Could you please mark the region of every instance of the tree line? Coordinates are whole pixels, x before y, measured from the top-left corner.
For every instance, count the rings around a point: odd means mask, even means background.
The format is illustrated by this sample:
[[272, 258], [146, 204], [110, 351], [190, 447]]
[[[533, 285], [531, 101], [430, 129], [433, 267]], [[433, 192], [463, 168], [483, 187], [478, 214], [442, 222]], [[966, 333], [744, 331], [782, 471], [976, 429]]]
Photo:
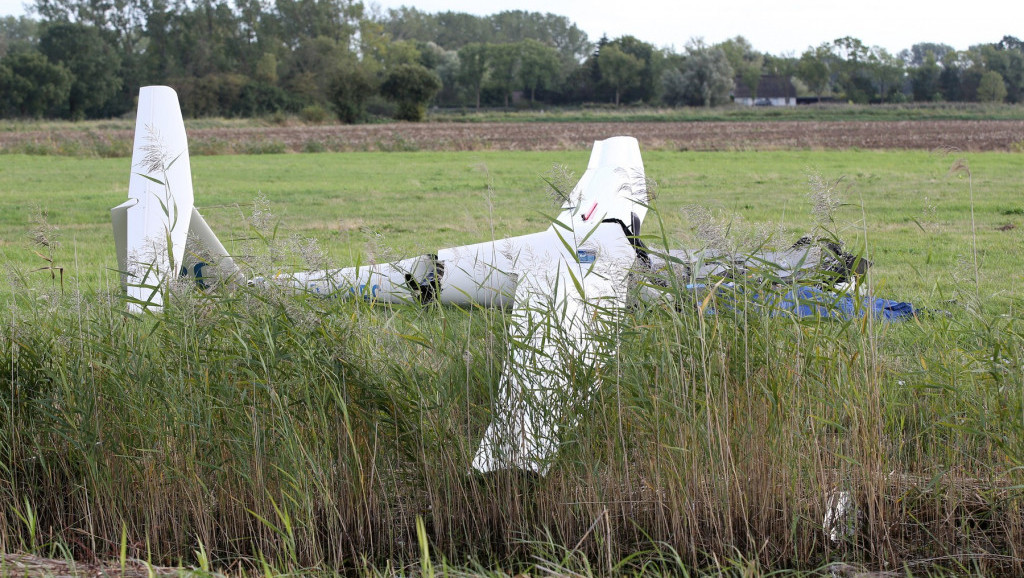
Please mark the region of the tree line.
[[680, 52], [657, 47], [633, 36], [593, 41], [565, 16], [511, 10], [484, 17], [455, 12], [427, 13], [411, 8], [370, 11], [359, 0], [62, 0], [35, 0], [30, 17], [0, 17], [0, 117], [103, 118], [118, 116], [132, 110], [138, 86], [163, 83], [178, 90], [185, 115], [247, 117], [286, 113], [323, 121], [334, 115], [344, 122], [359, 122], [376, 117], [421, 120], [427, 107], [532, 107], [596, 103], [710, 107], [729, 103], [738, 84], [756, 99], [760, 80], [765, 74], [791, 80], [795, 93], [858, 103], [897, 102], [1020, 102], [1024, 95], [1024, 44], [1012, 36], [959, 51], [945, 44], [920, 43], [895, 55], [849, 36], [809, 48], [801, 54], [774, 55], [758, 51], [741, 36], [714, 45], [691, 39]]

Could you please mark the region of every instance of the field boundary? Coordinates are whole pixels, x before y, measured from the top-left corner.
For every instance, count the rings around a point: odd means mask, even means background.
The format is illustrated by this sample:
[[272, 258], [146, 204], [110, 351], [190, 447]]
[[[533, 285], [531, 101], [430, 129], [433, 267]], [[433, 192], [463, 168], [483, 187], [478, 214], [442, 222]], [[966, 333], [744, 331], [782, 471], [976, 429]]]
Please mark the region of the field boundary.
[[[926, 121], [826, 121], [692, 122], [429, 123], [391, 123], [387, 124], [200, 128], [188, 130], [192, 155], [370, 151], [464, 151], [471, 150], [531, 151], [588, 150], [594, 141], [617, 135], [631, 135], [641, 139], [645, 149], [694, 151], [902, 149], [1024, 152], [1024, 120], [930, 120]], [[124, 129], [90, 130], [57, 129], [0, 133], [0, 153], [77, 156], [128, 157], [132, 150], [132, 131]]]

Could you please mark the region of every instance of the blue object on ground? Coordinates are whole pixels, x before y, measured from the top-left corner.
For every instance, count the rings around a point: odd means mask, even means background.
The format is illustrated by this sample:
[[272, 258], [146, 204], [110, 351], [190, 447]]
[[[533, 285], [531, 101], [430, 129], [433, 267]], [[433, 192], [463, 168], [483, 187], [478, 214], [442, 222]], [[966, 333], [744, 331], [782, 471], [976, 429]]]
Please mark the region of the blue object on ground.
[[870, 314], [885, 320], [899, 320], [915, 316], [916, 311], [912, 303], [896, 301], [868, 296], [853, 296], [843, 293], [833, 293], [813, 286], [801, 286], [782, 294], [761, 296], [755, 295], [753, 300], [770, 308], [769, 314], [774, 316], [788, 314], [800, 317], [809, 317], [816, 316], [826, 318], [849, 319], [861, 317]]

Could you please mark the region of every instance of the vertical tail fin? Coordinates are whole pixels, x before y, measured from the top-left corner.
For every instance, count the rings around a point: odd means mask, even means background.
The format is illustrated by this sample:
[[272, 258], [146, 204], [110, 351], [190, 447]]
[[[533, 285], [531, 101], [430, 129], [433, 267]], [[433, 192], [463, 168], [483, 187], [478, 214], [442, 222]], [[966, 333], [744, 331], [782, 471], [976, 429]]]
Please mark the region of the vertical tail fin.
[[112, 218], [123, 281], [131, 304], [130, 309], [137, 311], [147, 308], [160, 309], [163, 304], [163, 291], [167, 279], [177, 275], [185, 255], [185, 248], [193, 212], [193, 194], [186, 134], [176, 93], [169, 87], [151, 86], [140, 89], [129, 190], [129, 201], [112, 210]]

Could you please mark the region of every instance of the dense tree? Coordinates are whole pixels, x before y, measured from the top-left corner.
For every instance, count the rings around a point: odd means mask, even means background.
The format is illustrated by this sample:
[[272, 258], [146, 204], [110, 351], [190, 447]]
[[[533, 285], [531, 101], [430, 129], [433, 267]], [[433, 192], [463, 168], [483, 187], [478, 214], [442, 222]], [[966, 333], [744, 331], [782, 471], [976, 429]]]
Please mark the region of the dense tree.
[[707, 46], [700, 40], [690, 42], [687, 47], [687, 57], [683, 65], [681, 82], [683, 89], [682, 100], [692, 106], [713, 107], [729, 102], [729, 94], [734, 87], [734, 73], [724, 53], [720, 48]]
[[64, 65], [50, 63], [45, 56], [38, 52], [27, 50], [19, 50], [8, 55], [0, 60], [0, 117], [41, 117], [59, 110], [66, 105], [71, 88], [72, 80], [72, 73]]
[[120, 110], [110, 110], [108, 107], [121, 90], [122, 82], [120, 75], [121, 60], [119, 54], [105, 39], [102, 33], [96, 28], [76, 23], [61, 23], [47, 26], [40, 38], [39, 49], [51, 62], [64, 65], [71, 73], [73, 78], [64, 114], [74, 119], [90, 118], [123, 112]]
[[381, 93], [386, 97], [394, 101], [397, 105], [396, 118], [400, 120], [419, 121], [423, 119], [426, 106], [442, 87], [440, 79], [434, 72], [419, 64], [402, 64], [389, 71], [381, 87]]
[[[381, 100], [383, 81], [409, 66], [428, 69], [441, 84], [431, 101], [440, 106], [509, 105], [514, 92], [524, 90], [531, 102], [572, 105], [588, 102], [668, 103], [707, 106], [725, 103], [733, 79], [747, 85], [756, 97], [761, 73], [803, 80], [798, 88], [818, 95], [839, 94], [854, 102], [955, 100], [964, 101], [991, 100], [1024, 101], [1024, 42], [1011, 36], [959, 52], [941, 43], [918, 43], [896, 56], [848, 36], [808, 50], [798, 59], [761, 53], [740, 36], [712, 48], [694, 42], [682, 53], [659, 49], [632, 36], [600, 40], [595, 47], [570, 19], [552, 14], [511, 10], [483, 17], [457, 12], [426, 13], [410, 7], [384, 11], [372, 5], [368, 13], [362, 0], [31, 0], [39, 22], [26, 18], [0, 18], [0, 60], [21, 52], [40, 53], [44, 58], [18, 61], [19, 74], [6, 62], [5, 81], [12, 88], [30, 72], [40, 75], [39, 86], [60, 88], [58, 69], [70, 73], [66, 102], [59, 107], [30, 105], [5, 94], [5, 114], [59, 114], [76, 118], [115, 115], [129, 110], [140, 85], [168, 84], [178, 89], [186, 115], [256, 115], [314, 107], [334, 109], [345, 122], [356, 122], [371, 115], [392, 113]], [[403, 104], [400, 113], [417, 118], [425, 104], [413, 111]]]
[[904, 77], [904, 64], [902, 60], [882, 48], [874, 47], [870, 51], [866, 66], [867, 74], [873, 85], [875, 94], [884, 102], [897, 102], [903, 100], [902, 85]]
[[857, 38], [849, 37], [844, 37], [832, 41], [832, 51], [836, 58], [836, 82], [846, 98], [850, 102], [861, 104], [868, 104], [875, 96], [875, 87], [868, 71], [868, 60], [870, 56], [870, 48]]
[[423, 42], [432, 41], [448, 49], [458, 50], [470, 43], [516, 44], [528, 38], [556, 48], [563, 63], [577, 63], [588, 55], [592, 47], [585, 33], [564, 16], [518, 10], [500, 12], [489, 16], [478, 16], [447, 11], [429, 15], [414, 8], [403, 7], [390, 10], [381, 19], [386, 30], [394, 40], [417, 40]]
[[620, 96], [623, 90], [628, 89], [639, 80], [641, 69], [643, 65], [639, 58], [625, 52], [614, 44], [609, 44], [599, 51], [598, 62], [602, 79], [614, 89], [614, 102], [617, 107], [620, 103]]
[[764, 55], [756, 51], [750, 43], [742, 36], [738, 36], [720, 43], [718, 46], [724, 53], [737, 78], [748, 90], [752, 98], [756, 101], [758, 88], [763, 71], [765, 59]]
[[448, 50], [432, 42], [419, 44], [420, 59], [419, 63], [436, 73], [442, 82], [442, 88], [435, 99], [438, 105], [445, 106], [457, 105], [461, 103], [459, 90], [460, 88], [459, 81], [461, 66], [458, 52], [454, 50]]
[[919, 67], [927, 63], [929, 58], [936, 62], [942, 62], [947, 54], [954, 53], [955, 49], [948, 45], [939, 43], [915, 43], [909, 50], [905, 50], [900, 53], [900, 57], [909, 66], [913, 68]]
[[520, 52], [518, 44], [493, 44], [488, 46], [488, 57], [489, 65], [488, 84], [501, 94], [506, 108], [509, 106], [511, 94], [519, 77], [520, 57]]
[[801, 56], [796, 66], [795, 75], [820, 99], [830, 89], [832, 76], [831, 65], [833, 58], [830, 48], [826, 45], [821, 45], [815, 48], [808, 48]]
[[348, 46], [351, 40], [358, 30], [358, 23], [363, 15], [363, 4], [357, 0], [275, 0], [277, 16], [276, 20], [277, 36], [288, 46], [294, 48], [308, 38], [327, 38], [342, 46]]
[[[339, 73], [339, 69], [351, 66], [356, 57], [347, 46], [327, 37], [303, 38], [296, 49], [288, 53], [286, 60], [282, 65], [281, 82], [285, 88], [302, 100], [311, 103], [326, 104], [333, 99], [333, 85]], [[418, 58], [417, 54], [413, 62]]]
[[990, 70], [985, 72], [981, 76], [977, 92], [978, 100], [982, 102], [999, 103], [1004, 101], [1007, 96], [1007, 89], [1002, 75], [995, 71]]
[[519, 80], [523, 88], [529, 91], [531, 103], [535, 101], [536, 90], [550, 88], [554, 83], [559, 71], [559, 61], [557, 51], [553, 48], [535, 40], [528, 38], [519, 43], [519, 55], [520, 59], [519, 74]]
[[366, 103], [375, 92], [377, 88], [375, 78], [367, 68], [353, 60], [345, 63], [337, 68], [331, 86], [331, 102], [340, 120], [346, 123], [354, 123], [364, 119]]
[[481, 43], [471, 43], [463, 46], [459, 51], [459, 60], [460, 64], [459, 75], [459, 83], [466, 87], [474, 97], [476, 109], [480, 108], [481, 91], [488, 71], [488, 61], [489, 50], [488, 45]]
[[688, 105], [688, 91], [685, 79], [681, 70], [673, 65], [664, 70], [660, 79], [661, 98], [664, 103], [674, 107]]
[[10, 52], [34, 49], [38, 41], [38, 23], [28, 17], [0, 16], [0, 59]]
[[75, 23], [112, 34], [114, 41], [123, 55], [134, 52], [141, 37], [144, 25], [147, 19], [148, 0], [34, 0], [33, 10], [42, 17], [45, 22], [54, 23]]
[[1024, 51], [1021, 47], [1021, 41], [1008, 35], [1000, 43], [984, 45], [976, 48], [980, 55], [985, 70], [999, 73], [1003, 80], [1006, 91], [1006, 99], [1014, 103], [1024, 101]]
[[956, 51], [951, 53], [947, 53], [942, 59], [942, 70], [939, 78], [940, 90], [944, 101], [955, 102], [964, 100], [963, 92], [961, 84], [961, 77], [964, 67], [964, 63], [960, 52]]
[[[637, 59], [639, 63], [636, 81], [621, 88], [621, 99], [631, 102], [652, 102], [656, 100], [658, 79], [663, 67], [664, 56], [655, 47], [632, 36], [627, 35], [611, 41], [597, 51], [598, 57], [609, 46], [615, 46], [624, 53]], [[610, 83], [604, 82], [610, 93], [614, 90]]]
[[937, 61], [934, 53], [928, 52], [919, 66], [911, 70], [910, 75], [913, 96], [913, 100], [919, 102], [929, 102], [941, 99], [941, 90], [940, 81], [942, 70]]

